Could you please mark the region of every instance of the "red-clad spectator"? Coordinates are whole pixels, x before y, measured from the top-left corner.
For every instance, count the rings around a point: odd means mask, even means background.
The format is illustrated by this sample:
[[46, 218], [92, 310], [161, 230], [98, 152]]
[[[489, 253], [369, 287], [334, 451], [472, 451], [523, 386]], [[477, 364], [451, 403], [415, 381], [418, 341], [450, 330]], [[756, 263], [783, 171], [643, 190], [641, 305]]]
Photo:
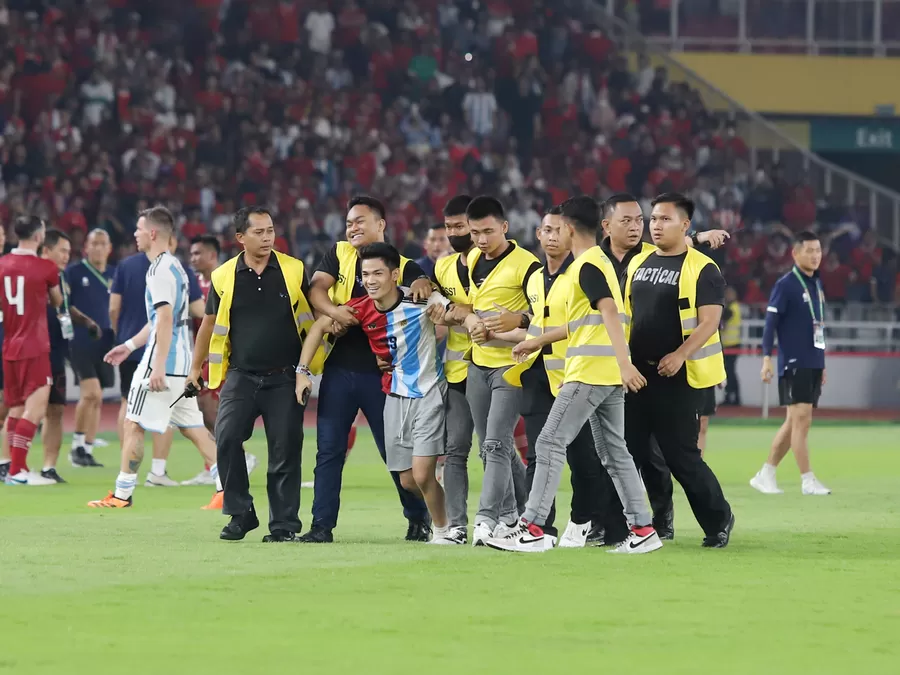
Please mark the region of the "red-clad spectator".
[[732, 266], [739, 278], [748, 278], [762, 254], [762, 246], [758, 243], [754, 242], [753, 235], [749, 232], [739, 232], [737, 237], [733, 239], [726, 248], [726, 256], [729, 263]]
[[610, 162], [607, 170], [606, 181], [609, 188], [614, 192], [627, 192], [627, 179], [632, 167], [631, 162], [627, 157], [615, 156]]
[[869, 230], [864, 234], [860, 243], [851, 253], [851, 261], [854, 269], [861, 280], [867, 281], [871, 278], [873, 270], [882, 263], [882, 250], [878, 247], [877, 238], [873, 231]]
[[849, 266], [842, 263], [837, 253], [832, 251], [827, 256], [820, 269], [822, 287], [826, 298], [833, 301], [844, 301], [847, 297], [848, 286], [856, 277], [855, 273]]
[[57, 227], [71, 236], [76, 230], [80, 230], [85, 236], [88, 230], [86, 218], [83, 213], [84, 203], [81, 197], [76, 196], [67, 210], [62, 214], [57, 223]]
[[189, 240], [191, 240], [207, 232], [207, 226], [201, 219], [201, 215], [199, 211], [192, 211], [188, 219], [181, 227], [181, 232], [182, 236]]
[[207, 112], [213, 114], [218, 112], [223, 109], [224, 94], [219, 90], [218, 79], [211, 75], [206, 82], [206, 88], [197, 94], [196, 98], [197, 104]]
[[279, 41], [283, 44], [297, 44], [300, 40], [300, 15], [296, 0], [281, 0], [278, 4], [275, 11], [278, 20], [279, 36]]

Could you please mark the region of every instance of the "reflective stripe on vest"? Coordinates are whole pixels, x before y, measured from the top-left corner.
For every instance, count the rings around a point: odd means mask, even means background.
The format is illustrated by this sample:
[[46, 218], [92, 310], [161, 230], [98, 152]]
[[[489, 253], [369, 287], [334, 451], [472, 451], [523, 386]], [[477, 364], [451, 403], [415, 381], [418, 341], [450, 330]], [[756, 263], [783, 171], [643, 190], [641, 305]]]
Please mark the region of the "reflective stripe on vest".
[[[468, 363], [464, 358], [465, 354], [471, 349], [471, 342], [468, 332], [464, 326], [454, 325], [448, 327], [449, 331], [444, 352], [445, 376], [449, 383], [459, 383], [466, 380], [468, 369]], [[469, 297], [465, 290], [468, 285], [468, 279], [460, 279], [458, 272], [457, 265], [461, 255], [457, 253], [437, 260], [435, 266], [435, 277], [441, 289], [451, 302], [458, 304], [469, 304]]]

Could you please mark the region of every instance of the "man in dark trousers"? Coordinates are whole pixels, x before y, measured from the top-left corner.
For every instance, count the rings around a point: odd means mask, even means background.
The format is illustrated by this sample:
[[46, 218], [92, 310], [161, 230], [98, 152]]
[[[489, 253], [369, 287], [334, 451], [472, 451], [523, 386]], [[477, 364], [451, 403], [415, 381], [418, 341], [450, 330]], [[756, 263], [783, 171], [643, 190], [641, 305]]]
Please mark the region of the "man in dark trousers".
[[243, 444], [252, 434], [257, 417], [263, 417], [268, 445], [267, 489], [270, 509], [269, 532], [263, 542], [295, 542], [301, 529], [299, 515], [304, 409], [295, 398], [294, 369], [300, 357], [303, 339], [315, 319], [307, 300], [308, 283], [302, 261], [274, 251], [275, 231], [270, 213], [262, 207], [241, 208], [234, 216], [236, 236], [244, 251], [213, 271], [205, 316], [197, 336], [188, 383], [198, 387], [204, 362], [209, 358], [209, 388], [222, 386], [215, 432], [219, 473], [223, 489], [223, 513], [232, 517], [219, 538], [238, 541], [260, 525], [251, 498]]
[[778, 487], [775, 476], [777, 466], [792, 448], [802, 479], [801, 490], [803, 495], [828, 495], [831, 491], [818, 480], [812, 471], [809, 458], [808, 435], [814, 409], [817, 405], [825, 379], [825, 299], [818, 273], [822, 257], [822, 246], [816, 234], [802, 231], [798, 236], [793, 248], [794, 268], [775, 283], [768, 306], [763, 341], [762, 381], [768, 383], [774, 375], [771, 358], [776, 336], [778, 344], [778, 375], [780, 403], [787, 408], [785, 421], [775, 436], [767, 461], [750, 482], [751, 486], [764, 494], [778, 494], [782, 492]]
[[703, 547], [722, 548], [728, 545], [734, 522], [734, 516], [717, 479], [702, 457], [697, 443], [702, 390], [719, 384], [725, 379], [724, 362], [718, 331], [724, 300], [725, 282], [716, 264], [708, 257], [688, 246], [685, 238], [694, 209], [693, 202], [679, 193], [666, 193], [654, 199], [649, 228], [656, 250], [646, 250], [633, 257], [628, 267], [625, 295], [626, 311], [631, 318], [630, 345], [632, 361], [648, 381], [647, 387], [626, 396], [626, 440], [637, 464], [642, 467], [651, 451], [651, 437], [655, 437], [663, 457], [672, 475], [682, 486], [695, 516], [704, 532]]

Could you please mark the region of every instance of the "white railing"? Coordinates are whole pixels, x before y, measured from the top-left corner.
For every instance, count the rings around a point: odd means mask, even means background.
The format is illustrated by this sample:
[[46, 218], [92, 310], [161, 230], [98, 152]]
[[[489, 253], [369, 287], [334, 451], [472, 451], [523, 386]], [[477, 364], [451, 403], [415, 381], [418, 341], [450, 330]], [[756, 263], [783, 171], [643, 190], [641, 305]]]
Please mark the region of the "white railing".
[[[647, 53], [664, 63], [673, 81], [684, 81], [699, 92], [706, 104], [735, 123], [750, 152], [749, 160], [752, 170], [778, 162], [792, 176], [802, 175], [807, 179], [819, 198], [834, 197], [852, 209], [857, 209], [861, 203], [866, 206], [860, 225], [867, 226], [878, 234], [881, 240], [895, 248], [900, 250], [900, 194], [823, 159], [802, 146], [765, 118], [743, 106], [720, 89], [672, 57], [664, 46], [646, 38], [629, 23], [608, 12], [612, 2], [588, 1], [583, 6], [589, 18], [598, 23], [624, 52]], [[900, 8], [900, 0], [883, 0], [887, 2], [897, 2]], [[742, 6], [746, 6], [746, 0], [742, 0]]]
[[[848, 352], [900, 352], [900, 322], [896, 321], [882, 322], [840, 321], [826, 324], [826, 341], [829, 351]], [[761, 349], [765, 319], [743, 319], [741, 327], [742, 349]]]
[[638, 2], [638, 12], [629, 12], [622, 0], [605, 0], [606, 10], [618, 16], [629, 16], [631, 23], [654, 43], [670, 50], [706, 50], [737, 51], [745, 53], [764, 52], [874, 56], [900, 55], [900, 0], [732, 0], [720, 3], [703, 0], [670, 0], [669, 9], [659, 9], [646, 2]]

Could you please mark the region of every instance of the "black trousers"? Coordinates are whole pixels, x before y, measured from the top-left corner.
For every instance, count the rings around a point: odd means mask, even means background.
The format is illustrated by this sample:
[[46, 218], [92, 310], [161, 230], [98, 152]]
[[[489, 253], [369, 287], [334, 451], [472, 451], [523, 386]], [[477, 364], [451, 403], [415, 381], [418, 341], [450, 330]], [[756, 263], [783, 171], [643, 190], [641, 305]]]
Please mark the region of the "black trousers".
[[292, 366], [277, 374], [257, 375], [230, 368], [221, 391], [215, 434], [216, 438], [218, 468], [224, 491], [223, 513], [227, 515], [240, 515], [249, 511], [253, 506], [244, 454], [243, 443], [251, 437], [255, 421], [262, 415], [268, 446], [267, 490], [269, 502], [269, 531], [282, 530], [297, 533], [302, 529], [299, 517], [304, 408], [296, 400], [294, 370]]
[[[632, 454], [645, 486], [653, 515], [654, 526], [664, 520], [667, 513], [674, 509], [673, 500], [673, 489], [672, 474], [668, 466], [655, 436], [651, 435], [649, 443], [649, 452], [642, 456], [640, 462], [632, 450]], [[627, 427], [627, 400], [631, 393], [626, 398], [626, 429]]]
[[[575, 523], [591, 522], [604, 528], [612, 541], [624, 540], [629, 533], [623, 507], [610, 477], [600, 461], [589, 424], [585, 424], [576, 438], [567, 448], [567, 461], [569, 465], [572, 495], [570, 518]], [[528, 444], [526, 475], [526, 489], [530, 494], [536, 468], [536, 441], [546, 422], [553, 400], [552, 394], [545, 392], [549, 406], [534, 408], [523, 416]], [[555, 525], [555, 500], [543, 529], [553, 536], [557, 536], [558, 531]]]
[[726, 373], [725, 398], [725, 402], [730, 405], [741, 405], [740, 389], [736, 371], [736, 363], [738, 356], [737, 354], [726, 354], [724, 356], [724, 364]]
[[645, 374], [648, 378], [648, 386], [636, 393], [629, 393], [626, 399], [626, 442], [644, 479], [648, 492], [652, 494], [645, 467], [652, 466], [652, 436], [656, 439], [663, 458], [672, 475], [681, 485], [697, 520], [706, 535], [713, 535], [721, 530], [731, 516], [731, 510], [715, 475], [701, 457], [697, 442], [699, 430], [698, 405], [698, 391], [689, 387], [685, 381]]

